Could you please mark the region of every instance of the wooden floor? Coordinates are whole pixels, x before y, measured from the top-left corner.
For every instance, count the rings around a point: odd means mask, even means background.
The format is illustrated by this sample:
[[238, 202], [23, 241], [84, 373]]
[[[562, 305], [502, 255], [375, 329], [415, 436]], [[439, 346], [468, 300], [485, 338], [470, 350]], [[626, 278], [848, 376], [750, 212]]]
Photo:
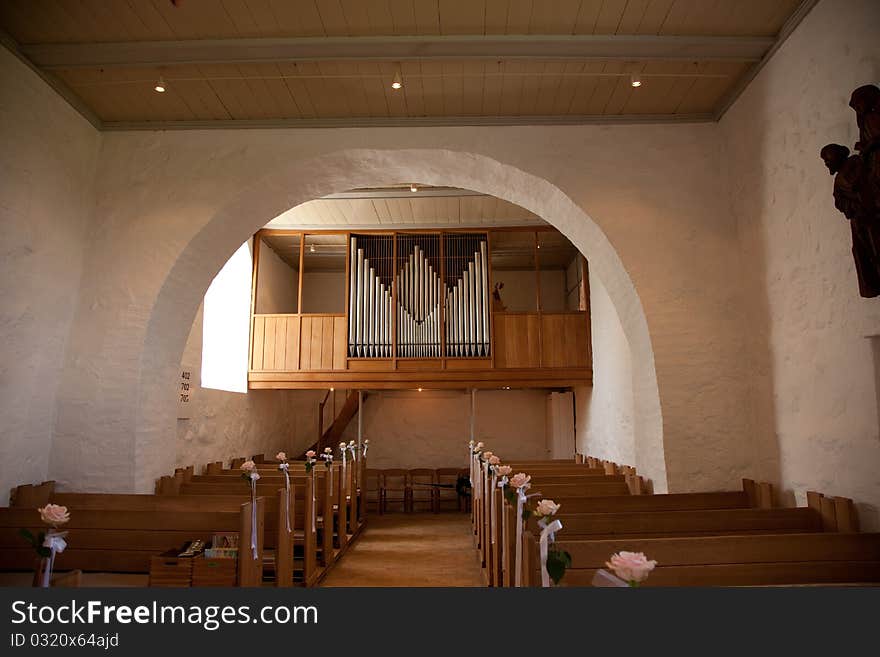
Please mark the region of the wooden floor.
[[474, 546], [470, 520], [467, 514], [452, 513], [426, 514], [406, 514], [370, 515], [363, 533], [355, 544], [327, 576], [320, 586], [333, 587], [479, 587], [484, 585]]

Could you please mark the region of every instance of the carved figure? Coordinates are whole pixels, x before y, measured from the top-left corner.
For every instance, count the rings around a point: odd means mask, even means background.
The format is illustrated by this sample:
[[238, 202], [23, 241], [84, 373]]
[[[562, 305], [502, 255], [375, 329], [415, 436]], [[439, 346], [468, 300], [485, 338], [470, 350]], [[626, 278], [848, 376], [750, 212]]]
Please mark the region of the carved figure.
[[829, 144], [822, 148], [820, 155], [834, 179], [833, 194], [835, 206], [850, 222], [853, 244], [852, 250], [858, 277], [860, 295], [864, 297], [880, 297], [880, 88], [873, 85], [865, 85], [853, 91], [849, 104], [855, 110], [859, 132], [859, 140], [855, 145], [856, 154], [851, 155], [848, 147], [838, 144]]

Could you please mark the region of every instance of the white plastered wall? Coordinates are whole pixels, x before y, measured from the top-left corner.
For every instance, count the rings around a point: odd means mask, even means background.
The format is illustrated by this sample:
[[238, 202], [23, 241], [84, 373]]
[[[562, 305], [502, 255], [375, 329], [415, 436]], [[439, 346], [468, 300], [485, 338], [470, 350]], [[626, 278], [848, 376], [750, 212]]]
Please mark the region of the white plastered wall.
[[[93, 183], [100, 143], [100, 134], [40, 79], [5, 49], [0, 48], [0, 241], [0, 465], [0, 504], [5, 504], [10, 488], [23, 483], [39, 482], [47, 478], [55, 424], [57, 397], [68, 337], [77, 302], [84, 253], [89, 239], [94, 196]], [[81, 375], [91, 379], [99, 373], [86, 369]]]
[[[418, 468], [467, 467], [467, 446], [470, 430], [470, 392], [457, 390], [369, 392], [364, 403], [364, 437], [370, 440], [368, 458], [370, 468]], [[476, 440], [485, 442], [487, 448], [506, 460], [547, 458], [545, 415], [547, 392], [538, 390], [481, 390], [476, 393], [475, 434]], [[357, 439], [357, 417], [345, 431], [345, 441]]]
[[789, 502], [792, 491], [803, 504], [806, 489], [850, 497], [858, 503], [863, 527], [880, 528], [880, 434], [878, 430], [877, 367], [870, 337], [880, 333], [880, 299], [860, 298], [851, 250], [851, 234], [845, 218], [833, 207], [832, 180], [818, 155], [823, 145], [834, 142], [851, 147], [857, 139], [855, 115], [847, 105], [851, 91], [860, 85], [880, 82], [880, 48], [876, 31], [880, 23], [880, 4], [873, 0], [824, 0], [815, 7], [720, 122], [729, 181], [729, 204], [739, 227], [743, 297], [747, 311], [749, 370], [753, 393], [748, 407], [759, 440], [778, 444], [781, 466], [781, 483]]
[[593, 373], [594, 381], [592, 387], [579, 387], [575, 390], [577, 443], [579, 452], [621, 464], [631, 465], [637, 462], [634, 429], [634, 409], [631, 356], [625, 333], [613, 304], [600, 280], [591, 270], [589, 278], [590, 294], [591, 329], [593, 353]]

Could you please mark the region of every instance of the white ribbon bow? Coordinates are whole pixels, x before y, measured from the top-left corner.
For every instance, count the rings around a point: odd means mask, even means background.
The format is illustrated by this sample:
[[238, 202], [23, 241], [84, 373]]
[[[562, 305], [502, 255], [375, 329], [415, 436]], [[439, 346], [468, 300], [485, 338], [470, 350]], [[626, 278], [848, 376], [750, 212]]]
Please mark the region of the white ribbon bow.
[[55, 532], [50, 530], [46, 535], [42, 546], [50, 549], [50, 555], [43, 573], [43, 578], [41, 584], [42, 588], [48, 588], [50, 583], [51, 574], [54, 566], [54, 561], [56, 553], [62, 553], [67, 545], [64, 538], [69, 532]]
[[341, 473], [343, 485], [344, 487], [347, 480], [347, 455], [346, 446], [342, 445], [344, 446], [340, 446], [341, 458], [342, 458]]
[[531, 485], [527, 483], [521, 487], [517, 488], [517, 504], [516, 529], [515, 534], [516, 538], [515, 545], [515, 587], [521, 587], [522, 583], [522, 556], [523, 508], [527, 498], [525, 492]]
[[496, 495], [494, 491], [498, 484], [495, 469], [490, 466], [490, 470], [492, 471], [492, 477], [490, 490], [491, 500], [491, 504], [489, 528], [491, 539], [493, 546], [496, 542], [496, 537], [497, 529], [493, 532], [492, 525], [497, 524], [496, 511]]
[[542, 587], [550, 587], [550, 576], [547, 568], [548, 548], [550, 543], [554, 542], [556, 532], [562, 529], [562, 523], [558, 519], [548, 524], [544, 518], [537, 523], [542, 527], [539, 541], [540, 547]]
[[312, 481], [312, 498], [311, 502], [312, 506], [312, 532], [316, 532], [316, 508], [317, 510], [316, 501], [316, 476], [314, 464], [313, 464], [311, 469]]
[[364, 458], [366, 457], [368, 446], [369, 448], [369, 444], [370, 443], [366, 442], [362, 444], [362, 454]]
[[251, 490], [252, 522], [251, 531], [251, 540], [252, 558], [256, 561], [258, 557], [257, 552], [256, 529], [257, 524], [256, 501], [256, 482], [258, 478], [258, 474], [253, 472], [250, 474]]
[[285, 479], [286, 499], [286, 529], [289, 534], [291, 532], [290, 521], [290, 494], [289, 465], [288, 463], [281, 463], [278, 467], [284, 474]]

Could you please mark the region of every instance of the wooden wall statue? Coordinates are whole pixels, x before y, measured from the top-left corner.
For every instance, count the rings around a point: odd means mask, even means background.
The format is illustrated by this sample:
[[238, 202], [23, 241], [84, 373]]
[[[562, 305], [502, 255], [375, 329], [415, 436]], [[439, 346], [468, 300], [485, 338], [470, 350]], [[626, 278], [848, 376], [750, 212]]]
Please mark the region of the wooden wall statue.
[[833, 196], [836, 208], [846, 216], [850, 223], [853, 242], [852, 250], [857, 272], [861, 297], [880, 297], [880, 88], [874, 85], [864, 85], [853, 91], [849, 104], [856, 113], [857, 125], [859, 129], [859, 140], [854, 146], [855, 154], [851, 154], [848, 147], [838, 144], [829, 144], [822, 148], [820, 155], [834, 178]]

